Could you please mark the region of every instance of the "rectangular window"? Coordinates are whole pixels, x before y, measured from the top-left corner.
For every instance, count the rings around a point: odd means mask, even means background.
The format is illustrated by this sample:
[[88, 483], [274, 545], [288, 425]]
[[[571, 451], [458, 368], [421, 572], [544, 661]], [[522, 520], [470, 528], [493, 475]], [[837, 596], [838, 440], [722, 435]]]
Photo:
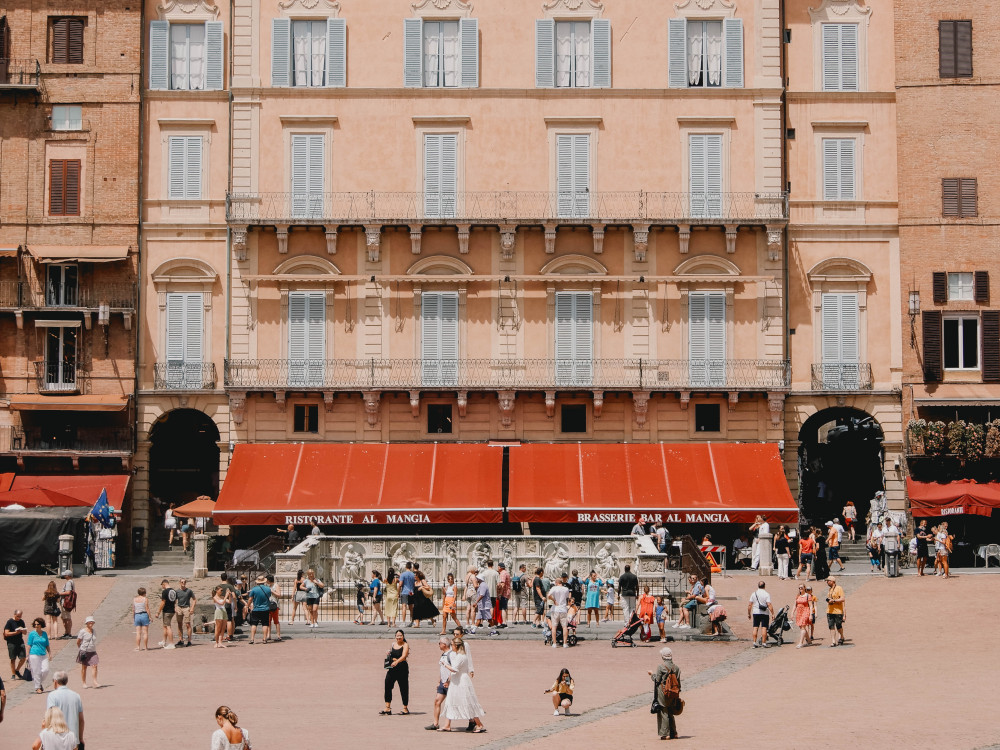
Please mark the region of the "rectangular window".
[[959, 78], [972, 77], [973, 73], [972, 42], [972, 20], [941, 20], [939, 24], [939, 78]]
[[454, 133], [424, 134], [424, 215], [429, 218], [455, 218], [457, 205], [458, 151], [458, 134]]
[[206, 27], [202, 24], [171, 24], [169, 29], [170, 41], [170, 90], [205, 90]]
[[947, 297], [949, 301], [972, 301], [974, 298], [974, 274], [971, 272], [951, 272], [947, 274], [948, 288], [948, 292]]
[[946, 217], [967, 218], [977, 217], [978, 211], [978, 187], [976, 178], [943, 178], [942, 183], [942, 215]]
[[979, 369], [979, 317], [945, 317], [943, 321], [943, 341], [944, 369], [949, 370], [974, 370]]
[[82, 129], [82, 107], [79, 105], [53, 105], [52, 109], [51, 124], [51, 129], [55, 131], [74, 131]]
[[49, 216], [75, 216], [80, 215], [80, 182], [81, 160], [77, 159], [54, 159], [49, 161]]
[[168, 388], [197, 389], [202, 387], [203, 356], [204, 298], [203, 293], [167, 293], [166, 298], [166, 356], [167, 364], [166, 383]]
[[560, 413], [560, 431], [563, 433], [587, 433], [587, 409], [585, 404], [566, 404], [561, 406]]
[[63, 17], [51, 19], [51, 49], [50, 62], [54, 64], [83, 64], [83, 33], [86, 19], [75, 17]]
[[593, 298], [591, 292], [555, 292], [555, 375], [557, 385], [590, 385], [593, 378]]
[[668, 84], [670, 88], [713, 87], [742, 88], [744, 84], [743, 67], [743, 28], [741, 19], [703, 20], [675, 18], [668, 20]]
[[324, 292], [288, 292], [288, 384], [302, 386], [320, 386], [324, 384], [326, 348], [326, 298]]
[[318, 405], [308, 404], [295, 404], [293, 414], [293, 431], [297, 433], [311, 433], [316, 434], [319, 430], [318, 421], [319, 409]]
[[297, 218], [317, 218], [323, 216], [324, 204], [325, 140], [324, 134], [294, 134], [292, 138], [291, 173], [292, 215]]
[[844, 390], [858, 389], [860, 377], [859, 358], [859, 306], [857, 293], [823, 293], [822, 298], [822, 351], [823, 385], [825, 389]]
[[459, 335], [458, 306], [458, 292], [422, 292], [421, 297], [421, 338], [422, 382], [426, 385], [456, 385], [458, 380]]
[[581, 218], [590, 216], [590, 134], [558, 134], [556, 138], [557, 192], [557, 208], [559, 217], [576, 217]]
[[76, 390], [77, 349], [78, 329], [71, 327], [48, 327], [46, 331], [45, 386], [46, 390]]
[[459, 86], [461, 44], [459, 30], [459, 21], [424, 21], [422, 25], [423, 40], [423, 87], [455, 87]]
[[823, 160], [823, 200], [854, 200], [856, 196], [855, 183], [855, 140], [851, 138], [823, 138], [822, 142]]
[[689, 360], [691, 386], [710, 386], [724, 385], [726, 380], [726, 301], [724, 292], [690, 292], [689, 297]]
[[291, 26], [292, 36], [292, 86], [301, 87], [323, 87], [325, 83], [327, 36], [327, 29], [325, 21], [293, 21]]
[[202, 136], [170, 136], [168, 143], [168, 197], [172, 199], [200, 199], [202, 195]]
[[723, 43], [722, 21], [692, 21], [687, 21], [688, 83], [689, 87], [721, 87], [723, 59], [722, 51]]
[[841, 24], [827, 23], [822, 25], [822, 47], [823, 91], [859, 91], [858, 70], [858, 26], [854, 24]]
[[452, 434], [453, 430], [452, 411], [452, 406], [449, 404], [429, 404], [427, 407], [427, 432], [431, 434]]
[[722, 217], [722, 181], [723, 169], [722, 158], [723, 136], [719, 134], [690, 134], [689, 139], [689, 185], [692, 217], [697, 218]]
[[555, 63], [555, 87], [591, 87], [592, 38], [590, 22], [572, 22], [566, 21], [555, 23], [556, 42]]
[[78, 265], [68, 265], [50, 264], [46, 270], [46, 284], [45, 299], [46, 305], [55, 307], [62, 306], [74, 307], [79, 304], [78, 285]]
[[713, 432], [717, 433], [721, 431], [721, 407], [717, 404], [695, 404], [695, 432]]
[[611, 38], [610, 21], [603, 19], [595, 19], [591, 21], [555, 21], [551, 19], [536, 20], [536, 87], [589, 87], [602, 88], [611, 86]]

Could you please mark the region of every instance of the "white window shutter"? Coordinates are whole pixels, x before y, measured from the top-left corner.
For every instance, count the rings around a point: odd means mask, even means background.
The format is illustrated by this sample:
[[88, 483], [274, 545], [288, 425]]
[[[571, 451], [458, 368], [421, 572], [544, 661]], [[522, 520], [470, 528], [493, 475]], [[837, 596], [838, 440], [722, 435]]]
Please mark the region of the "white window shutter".
[[168, 88], [169, 54], [169, 23], [165, 21], [151, 21], [150, 26], [150, 61], [149, 88], [159, 90]]
[[441, 192], [440, 201], [440, 216], [450, 218], [456, 216], [457, 190], [457, 134], [441, 134], [440, 139], [440, 179], [439, 183]]
[[222, 21], [207, 21], [205, 25], [205, 90], [223, 90], [224, 55], [223, 44], [224, 38]]
[[458, 294], [454, 292], [441, 293], [439, 347], [438, 349], [441, 361], [441, 381], [443, 385], [455, 385], [457, 381], [459, 331], [458, 310]]
[[291, 20], [287, 18], [273, 18], [272, 23], [271, 56], [271, 87], [288, 87], [290, 83], [290, 56]]
[[691, 385], [721, 385], [725, 384], [726, 345], [725, 294], [717, 292], [691, 292], [689, 296], [689, 362]]
[[840, 139], [840, 184], [839, 189], [841, 200], [855, 200], [855, 139]]
[[723, 136], [718, 134], [710, 134], [705, 136], [706, 150], [706, 211], [708, 216], [717, 217], [722, 217], [723, 159], [722, 148]]
[[574, 364], [574, 347], [573, 343], [575, 330], [573, 293], [557, 292], [555, 296], [555, 371], [557, 384], [572, 383]]
[[186, 151], [186, 160], [184, 197], [190, 199], [200, 199], [202, 195], [202, 138], [198, 136], [185, 137], [187, 146]]
[[592, 24], [592, 85], [596, 88], [606, 88], [611, 87], [611, 35], [610, 20], [604, 19], [593, 19]]
[[574, 384], [587, 385], [592, 382], [593, 338], [593, 299], [591, 294], [587, 292], [573, 294], [575, 327], [574, 334]]
[[479, 42], [478, 19], [472, 18], [464, 18], [459, 20], [461, 49], [461, 77], [460, 82], [462, 87], [475, 88], [479, 86]]
[[689, 186], [692, 216], [697, 218], [707, 216], [707, 211], [706, 193], [707, 189], [707, 135], [699, 134], [691, 134], [689, 138]]
[[841, 348], [840, 357], [842, 362], [849, 363], [858, 363], [860, 358], [859, 339], [859, 307], [857, 294], [842, 294], [840, 303], [841, 313]]
[[421, 296], [421, 350], [423, 383], [429, 385], [454, 385], [457, 381], [458, 347], [459, 336], [458, 327], [458, 294], [454, 292], [424, 292]]
[[554, 88], [555, 42], [555, 22], [551, 19], [537, 19], [535, 23], [536, 81], [536, 88]]
[[822, 355], [823, 383], [825, 388], [846, 389], [858, 388], [860, 375], [859, 359], [858, 300], [857, 293], [844, 294], [828, 293], [822, 295]]
[[422, 87], [422, 20], [418, 18], [406, 18], [404, 22], [404, 87]]
[[840, 183], [840, 172], [839, 141], [835, 139], [823, 139], [822, 143], [823, 151], [823, 200], [837, 200], [841, 197], [839, 193]]
[[441, 216], [441, 194], [442, 190], [441, 179], [441, 135], [435, 134], [425, 134], [424, 139], [424, 208], [425, 216], [432, 218], [437, 218]]
[[184, 324], [184, 294], [168, 293], [166, 301], [166, 358], [168, 365], [168, 371], [181, 366], [184, 360], [185, 349]]
[[743, 25], [741, 19], [723, 19], [723, 32], [725, 52], [724, 57], [725, 68], [724, 85], [730, 88], [744, 88], [744, 60]]
[[346, 21], [342, 18], [327, 18], [327, 60], [326, 87], [346, 87]]
[[184, 360], [189, 370], [188, 380], [190, 380], [190, 367], [197, 366], [200, 370], [203, 354], [202, 338], [203, 324], [204, 299], [202, 293], [189, 293], [185, 295], [185, 333]]
[[324, 196], [325, 148], [325, 140], [323, 134], [312, 134], [307, 136], [308, 140], [308, 154], [309, 166], [308, 170], [309, 216], [322, 216]]
[[725, 293], [715, 292], [707, 295], [708, 319], [708, 353], [709, 357], [708, 372], [711, 385], [724, 385], [726, 378], [726, 316]]
[[850, 91], [859, 91], [858, 74], [858, 26], [854, 24], [845, 24], [840, 26], [841, 34], [841, 90]]
[[186, 137], [180, 136], [170, 136], [168, 142], [168, 198], [173, 199], [185, 197], [186, 179]]
[[668, 87], [673, 88], [688, 88], [687, 56], [686, 43], [687, 37], [686, 18], [673, 18], [668, 20]]
[[573, 208], [574, 216], [581, 217], [586, 217], [590, 215], [590, 136], [586, 134], [577, 134], [572, 136], [574, 146], [573, 161], [573, 181], [574, 203]]
[[309, 135], [293, 135], [292, 140], [291, 173], [292, 215], [296, 217], [303, 217], [307, 215], [310, 168], [309, 159]]
[[557, 197], [557, 210], [560, 217], [572, 216], [573, 204], [574, 177], [573, 173], [574, 163], [574, 149], [573, 136], [568, 134], [558, 134], [556, 148], [557, 179], [556, 183]]
[[326, 342], [326, 315], [325, 294], [321, 292], [314, 292], [306, 294], [306, 380], [309, 385], [322, 385], [324, 381], [324, 373]]

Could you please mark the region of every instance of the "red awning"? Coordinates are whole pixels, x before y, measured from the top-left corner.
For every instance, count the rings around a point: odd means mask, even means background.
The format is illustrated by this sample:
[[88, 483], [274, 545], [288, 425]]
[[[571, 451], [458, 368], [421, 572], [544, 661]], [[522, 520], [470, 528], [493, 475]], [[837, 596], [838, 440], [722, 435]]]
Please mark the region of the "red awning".
[[693, 444], [581, 444], [533, 444], [510, 448], [509, 520], [517, 522], [635, 523], [641, 514], [666, 523], [750, 523], [760, 513], [773, 523], [796, 523], [799, 513], [785, 478], [781, 458], [776, 444], [697, 443]]
[[241, 444], [236, 446], [213, 516], [215, 523], [245, 525], [307, 523], [316, 518], [321, 525], [405, 523], [496, 523], [502, 521], [501, 475], [503, 449], [481, 444]]
[[0, 473], [0, 491], [5, 492], [9, 490], [13, 482], [15, 475], [14, 473]]
[[11, 491], [31, 489], [40, 489], [52, 491], [75, 498], [79, 506], [91, 506], [96, 503], [103, 488], [107, 490], [109, 503], [117, 510], [121, 510], [130, 478], [130, 474], [100, 475], [22, 475], [18, 474], [12, 483]]
[[967, 479], [944, 483], [932, 483], [915, 481], [907, 478], [907, 491], [913, 516], [924, 517], [966, 514], [973, 515], [990, 516], [995, 508], [1000, 507], [1000, 482], [980, 483]]

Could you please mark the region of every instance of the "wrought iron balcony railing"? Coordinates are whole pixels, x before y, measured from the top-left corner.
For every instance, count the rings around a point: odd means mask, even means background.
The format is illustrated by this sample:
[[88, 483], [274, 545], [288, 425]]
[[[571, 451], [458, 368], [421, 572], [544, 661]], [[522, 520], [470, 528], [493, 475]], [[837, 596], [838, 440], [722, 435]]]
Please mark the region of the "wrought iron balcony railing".
[[68, 361], [50, 362], [40, 361], [34, 362], [37, 388], [39, 393], [74, 393], [82, 390], [85, 374], [76, 362]]
[[511, 191], [490, 191], [445, 193], [368, 191], [335, 193], [270, 193], [248, 194], [231, 193], [227, 195], [227, 219], [234, 224], [297, 223], [477, 223], [599, 222], [610, 223], [685, 223], [766, 222], [786, 219], [788, 215], [787, 194], [742, 192], [714, 193], [623, 191], [617, 192], [573, 193]]
[[593, 360], [531, 359], [468, 359], [446, 360], [391, 359], [321, 360], [245, 359], [225, 361], [224, 381], [227, 388], [250, 390], [389, 390], [393, 389], [566, 390], [578, 389], [623, 390], [767, 390], [788, 388], [790, 381], [790, 369], [788, 360], [705, 360], [597, 359]]
[[41, 452], [46, 451], [63, 452], [112, 453], [131, 453], [133, 449], [132, 431], [127, 428], [109, 428], [105, 429], [73, 430], [62, 432], [13, 427], [11, 431], [11, 442], [10, 449], [14, 451]]
[[154, 363], [154, 390], [184, 390], [215, 389], [217, 380], [215, 363], [197, 362], [193, 363], [185, 362]]
[[0, 90], [7, 89], [38, 89], [40, 85], [40, 65], [38, 59], [14, 59], [0, 58]]
[[825, 391], [846, 391], [869, 390], [873, 389], [873, 379], [871, 363], [824, 363], [812, 364], [812, 390]]
[[38, 288], [25, 281], [0, 281], [0, 308], [27, 309], [74, 308], [95, 310], [106, 304], [112, 310], [123, 311], [133, 311], [136, 306], [137, 284], [129, 282], [93, 283], [47, 285], [43, 288]]

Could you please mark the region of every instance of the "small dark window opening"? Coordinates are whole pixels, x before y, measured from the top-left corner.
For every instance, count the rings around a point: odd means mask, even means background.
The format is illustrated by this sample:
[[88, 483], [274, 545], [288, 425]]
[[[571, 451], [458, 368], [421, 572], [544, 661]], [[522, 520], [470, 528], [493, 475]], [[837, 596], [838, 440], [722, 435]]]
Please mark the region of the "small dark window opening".
[[561, 406], [561, 432], [566, 433], [586, 433], [587, 429], [587, 420], [586, 405], [582, 404], [569, 404]]
[[294, 420], [293, 431], [300, 433], [318, 433], [318, 405], [299, 404], [294, 406]]
[[698, 432], [721, 432], [721, 410], [719, 404], [695, 404], [695, 430]]
[[452, 405], [448, 404], [429, 404], [427, 408], [427, 432], [434, 434], [450, 434], [453, 432], [452, 409]]

